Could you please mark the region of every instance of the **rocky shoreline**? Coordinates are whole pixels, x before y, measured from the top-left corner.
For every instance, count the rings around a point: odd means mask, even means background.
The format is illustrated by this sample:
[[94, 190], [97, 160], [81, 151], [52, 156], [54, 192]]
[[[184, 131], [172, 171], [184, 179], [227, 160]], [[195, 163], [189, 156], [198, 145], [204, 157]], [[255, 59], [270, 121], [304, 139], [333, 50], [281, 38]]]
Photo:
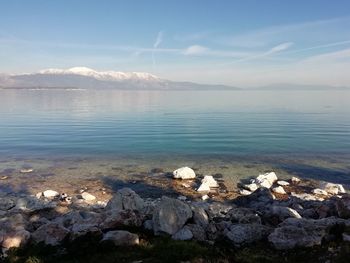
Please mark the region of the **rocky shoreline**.
[[4, 258], [12, 248], [41, 244], [52, 246], [67, 246], [71, 242], [87, 235], [92, 235], [100, 244], [108, 243], [118, 246], [137, 246], [142, 238], [135, 232], [144, 231], [153, 236], [168, 236], [175, 240], [194, 240], [214, 246], [222, 241], [235, 248], [239, 248], [266, 240], [276, 251], [318, 246], [333, 241], [350, 242], [350, 196], [341, 184], [304, 180], [294, 177], [287, 180], [279, 180], [274, 172], [265, 173], [244, 183], [239, 184], [239, 190], [235, 198], [224, 198], [228, 194], [221, 180], [209, 175], [202, 177], [200, 181], [193, 170], [187, 166], [173, 171], [173, 182], [197, 193], [191, 196], [180, 195], [175, 198], [164, 196], [160, 198], [142, 198], [130, 188], [120, 188], [108, 202], [99, 200], [85, 189], [73, 196], [59, 193], [59, 189], [52, 190], [46, 189], [36, 195], [12, 194], [0, 194], [0, 243]]

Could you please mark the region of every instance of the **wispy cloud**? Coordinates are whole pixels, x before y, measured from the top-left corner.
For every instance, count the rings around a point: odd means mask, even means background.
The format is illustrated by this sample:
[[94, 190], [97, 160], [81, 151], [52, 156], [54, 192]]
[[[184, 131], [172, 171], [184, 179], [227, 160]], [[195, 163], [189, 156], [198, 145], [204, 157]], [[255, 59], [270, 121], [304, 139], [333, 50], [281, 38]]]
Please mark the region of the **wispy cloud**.
[[[340, 17], [336, 18], [323, 20], [310, 21], [299, 23], [272, 26], [239, 34], [228, 36], [219, 36], [213, 39], [216, 42], [224, 45], [228, 45], [234, 47], [253, 48], [257, 48], [265, 46], [277, 41], [283, 41], [287, 35], [290, 39], [298, 39], [300, 38], [306, 40], [310, 39], [324, 41], [324, 35], [325, 29], [337, 29], [335, 30], [326, 30], [328, 31], [341, 31], [345, 33], [349, 33], [346, 25], [350, 25], [350, 17]], [[339, 37], [339, 33], [337, 32], [332, 37]], [[327, 36], [331, 38], [331, 35]]]
[[156, 65], [155, 52], [161, 43], [162, 43], [163, 39], [163, 32], [161, 31], [159, 31], [157, 35], [156, 39], [153, 45], [152, 57], [153, 67], [153, 71], [155, 71]]

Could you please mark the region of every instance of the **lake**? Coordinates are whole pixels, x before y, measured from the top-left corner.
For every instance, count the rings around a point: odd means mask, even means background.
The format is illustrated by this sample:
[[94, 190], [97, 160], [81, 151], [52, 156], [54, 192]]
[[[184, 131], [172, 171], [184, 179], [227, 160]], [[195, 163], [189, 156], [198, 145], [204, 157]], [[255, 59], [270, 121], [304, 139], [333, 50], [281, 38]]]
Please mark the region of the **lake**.
[[[194, 165], [214, 170], [224, 166], [230, 167], [228, 175], [240, 177], [252, 173], [248, 168], [255, 165], [256, 170], [263, 169], [279, 169], [283, 172], [323, 179], [327, 178], [350, 185], [350, 91], [207, 91], [142, 91], [94, 90], [0, 90], [0, 154], [2, 162], [0, 169], [6, 169], [26, 164], [44, 166], [45, 162], [52, 162], [45, 167], [50, 170], [59, 162], [78, 160], [85, 161], [84, 172], [96, 161], [101, 167], [122, 162], [124, 166], [150, 163], [149, 168], [156, 166], [172, 169], [184, 165]], [[236, 167], [244, 163], [243, 169]]]

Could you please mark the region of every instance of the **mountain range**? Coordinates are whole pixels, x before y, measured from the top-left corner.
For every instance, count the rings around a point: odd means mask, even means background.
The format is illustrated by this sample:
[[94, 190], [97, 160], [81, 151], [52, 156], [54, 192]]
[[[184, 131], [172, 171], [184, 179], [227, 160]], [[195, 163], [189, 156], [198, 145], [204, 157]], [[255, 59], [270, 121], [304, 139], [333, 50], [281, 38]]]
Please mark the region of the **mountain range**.
[[[0, 74], [0, 88], [5, 89], [111, 89], [134, 90], [242, 90], [240, 88], [224, 85], [201, 84], [190, 82], [185, 82], [173, 81], [160, 78], [150, 73], [138, 72], [101, 71], [98, 71], [85, 67], [75, 67], [68, 69], [46, 69], [35, 73], [13, 74]], [[293, 90], [349, 90], [349, 87], [339, 87], [323, 85], [307, 85], [282, 83], [252, 88], [247, 88], [244, 90], [278, 90], [280, 91]]]
[[29, 88], [34, 89], [46, 89], [50, 88], [63, 89], [114, 89], [137, 90], [235, 90], [239, 88], [222, 85], [217, 85], [201, 84], [189, 82], [178, 82], [162, 79], [149, 73], [139, 72], [98, 71], [84, 67], [76, 67], [68, 69], [46, 69], [35, 73], [17, 74], [8, 75], [4, 74], [0, 75], [0, 87], [4, 88], [21, 89], [25, 89]]

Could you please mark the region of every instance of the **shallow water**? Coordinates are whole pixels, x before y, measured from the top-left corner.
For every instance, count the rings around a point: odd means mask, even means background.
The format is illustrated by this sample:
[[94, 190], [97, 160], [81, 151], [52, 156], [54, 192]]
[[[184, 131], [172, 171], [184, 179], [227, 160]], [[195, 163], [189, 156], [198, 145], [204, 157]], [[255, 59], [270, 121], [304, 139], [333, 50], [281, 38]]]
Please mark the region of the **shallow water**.
[[[254, 175], [265, 170], [277, 170], [281, 176], [293, 174], [318, 179], [328, 180], [350, 184], [350, 91], [152, 91], [114, 91], [54, 90], [50, 91], [0, 90], [0, 174], [9, 169], [18, 169], [25, 164], [33, 166], [36, 173], [30, 175], [10, 176], [14, 183], [24, 176], [23, 182], [34, 181], [35, 176], [42, 177], [41, 181], [70, 182], [91, 176], [95, 178], [103, 175], [118, 176], [124, 180], [147, 173], [154, 167], [159, 167], [167, 171], [183, 165], [196, 166], [201, 173], [223, 173], [228, 184], [234, 185], [238, 179]], [[120, 167], [118, 173], [110, 167]]]

